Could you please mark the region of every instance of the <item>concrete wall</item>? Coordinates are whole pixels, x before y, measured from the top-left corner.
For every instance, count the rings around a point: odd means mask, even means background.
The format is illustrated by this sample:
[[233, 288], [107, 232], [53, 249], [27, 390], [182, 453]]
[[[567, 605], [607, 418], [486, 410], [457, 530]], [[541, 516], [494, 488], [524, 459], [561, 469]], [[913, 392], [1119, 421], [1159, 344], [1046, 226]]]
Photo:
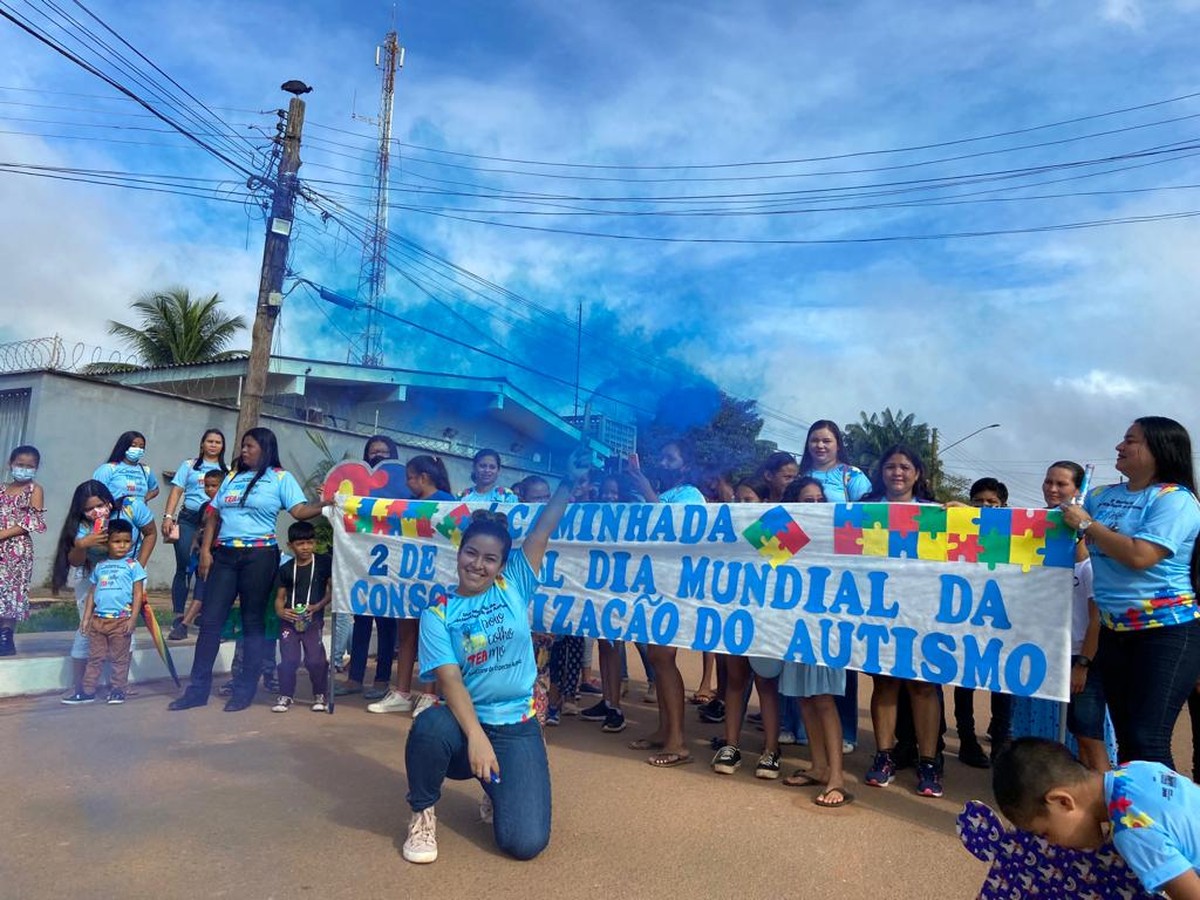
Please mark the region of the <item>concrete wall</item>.
[[[48, 584], [53, 555], [74, 488], [106, 460], [118, 435], [127, 430], [138, 430], [147, 436], [145, 463], [153, 469], [164, 489], [149, 506], [160, 519], [168, 493], [164, 471], [173, 471], [183, 460], [196, 454], [203, 430], [213, 426], [223, 431], [232, 449], [237, 410], [202, 401], [55, 372], [0, 374], [0, 390], [28, 389], [32, 391], [26, 441], [38, 447], [43, 458], [38, 479], [46, 491], [48, 533], [35, 537], [35, 584]], [[335, 458], [361, 459], [364, 435], [265, 416], [262, 423], [277, 433], [282, 463], [303, 483], [318, 467], [324, 456], [308, 433], [322, 434]], [[168, 588], [174, 572], [173, 548], [160, 542], [149, 565], [150, 587]], [[469, 485], [470, 458], [441, 452], [456, 491]], [[528, 436], [489, 422], [487, 435], [502, 452], [513, 443], [535, 444]], [[500, 481], [508, 485], [532, 472], [507, 466]], [[427, 448], [401, 444], [401, 459], [428, 452]], [[283, 515], [282, 529], [290, 518]]]

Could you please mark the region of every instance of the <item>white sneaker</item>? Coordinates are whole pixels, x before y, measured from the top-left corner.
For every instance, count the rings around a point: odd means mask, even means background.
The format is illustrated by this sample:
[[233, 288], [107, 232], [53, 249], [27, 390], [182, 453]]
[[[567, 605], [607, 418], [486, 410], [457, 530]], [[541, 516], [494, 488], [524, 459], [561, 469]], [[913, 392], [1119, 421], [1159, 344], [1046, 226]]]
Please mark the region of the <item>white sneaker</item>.
[[481, 822], [485, 824], [493, 824], [494, 814], [494, 809], [493, 804], [489, 796], [485, 794], [481, 800], [479, 806], [479, 811]]
[[417, 699], [412, 709], [412, 718], [414, 719], [424, 711], [437, 705], [438, 701], [436, 695], [425, 693], [421, 693]]
[[276, 703], [272, 708], [272, 711], [278, 713], [284, 713], [289, 710], [293, 703], [293, 698], [286, 696], [278, 696]]
[[402, 854], [405, 860], [414, 863], [422, 864], [434, 862], [437, 858], [436, 825], [436, 816], [433, 806], [422, 811], [412, 814], [407, 837], [402, 849]]
[[367, 710], [372, 713], [408, 712], [412, 710], [414, 705], [410, 695], [401, 692], [390, 688], [387, 694], [380, 700], [367, 705]]
[[318, 694], [314, 696], [314, 700], [311, 706], [311, 710], [315, 712], [326, 712], [328, 709], [325, 694]]

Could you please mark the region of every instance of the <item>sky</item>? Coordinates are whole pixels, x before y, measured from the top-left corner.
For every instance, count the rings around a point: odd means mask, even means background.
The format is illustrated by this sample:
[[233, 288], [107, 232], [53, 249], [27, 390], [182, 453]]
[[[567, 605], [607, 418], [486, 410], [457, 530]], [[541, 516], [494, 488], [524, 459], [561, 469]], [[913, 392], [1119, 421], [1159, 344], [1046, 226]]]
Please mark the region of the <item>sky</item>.
[[[394, 8], [405, 64], [397, 79], [392, 146], [389, 272], [382, 296], [385, 364], [507, 376], [560, 411], [572, 412], [577, 310], [583, 305], [581, 388], [597, 409], [620, 416], [645, 415], [673, 385], [706, 383], [762, 403], [766, 437], [799, 450], [806, 425], [819, 417], [846, 423], [889, 406], [938, 427], [943, 447], [998, 422], [945, 453], [950, 472], [1005, 479], [1016, 502], [1038, 505], [1045, 464], [1062, 457], [1097, 463], [1099, 478], [1112, 477], [1113, 447], [1135, 415], [1170, 415], [1192, 428], [1200, 395], [1194, 298], [1200, 278], [1200, 90], [1191, 39], [1200, 24], [1200, 0], [1074, 0], [998, 3], [587, 2], [443, 0]], [[223, 297], [232, 309], [251, 317], [263, 250], [262, 190], [248, 191], [246, 171], [264, 173], [285, 79], [308, 82], [301, 176], [309, 195], [299, 204], [289, 266], [297, 276], [353, 297], [358, 291], [365, 220], [371, 213], [380, 78], [373, 54], [394, 20], [391, 2], [90, 0], [85, 5], [8, 0], [2, 4], [232, 158], [232, 166], [178, 135], [106, 84], [7, 21], [0, 21], [0, 257], [9, 301], [0, 343], [58, 335], [86, 359], [121, 352], [106, 323], [127, 320], [131, 297], [172, 283]], [[275, 350], [329, 360], [358, 359], [364, 315], [328, 304], [290, 279]], [[62, 169], [127, 173], [190, 196], [61, 180]], [[191, 96], [173, 107], [156, 93], [168, 76]], [[55, 179], [14, 172], [13, 165], [52, 167]]]

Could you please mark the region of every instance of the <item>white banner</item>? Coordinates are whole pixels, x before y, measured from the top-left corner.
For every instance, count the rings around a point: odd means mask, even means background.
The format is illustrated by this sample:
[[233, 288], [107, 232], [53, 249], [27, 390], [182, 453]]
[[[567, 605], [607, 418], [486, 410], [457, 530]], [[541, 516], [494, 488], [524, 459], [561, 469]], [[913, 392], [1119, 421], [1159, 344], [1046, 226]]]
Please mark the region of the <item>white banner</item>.
[[[533, 630], [805, 662], [1064, 701], [1068, 698], [1074, 534], [1062, 526], [1058, 511], [860, 503], [856, 504], [576, 504], [569, 506], [547, 553], [531, 614]], [[474, 505], [340, 495], [329, 515], [334, 527], [334, 591], [336, 612], [414, 618], [437, 593], [456, 583], [456, 546]], [[539, 505], [504, 505], [516, 547], [541, 512]]]

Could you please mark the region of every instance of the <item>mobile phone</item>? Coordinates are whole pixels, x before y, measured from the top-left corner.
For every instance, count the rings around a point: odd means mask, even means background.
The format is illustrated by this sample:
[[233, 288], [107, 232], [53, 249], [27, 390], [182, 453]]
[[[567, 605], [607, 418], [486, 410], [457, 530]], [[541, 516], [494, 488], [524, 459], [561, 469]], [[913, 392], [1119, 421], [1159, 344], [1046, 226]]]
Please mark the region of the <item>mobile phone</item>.
[[638, 453], [636, 451], [629, 454], [629, 463], [630, 467], [636, 470], [640, 469], [640, 462]]

